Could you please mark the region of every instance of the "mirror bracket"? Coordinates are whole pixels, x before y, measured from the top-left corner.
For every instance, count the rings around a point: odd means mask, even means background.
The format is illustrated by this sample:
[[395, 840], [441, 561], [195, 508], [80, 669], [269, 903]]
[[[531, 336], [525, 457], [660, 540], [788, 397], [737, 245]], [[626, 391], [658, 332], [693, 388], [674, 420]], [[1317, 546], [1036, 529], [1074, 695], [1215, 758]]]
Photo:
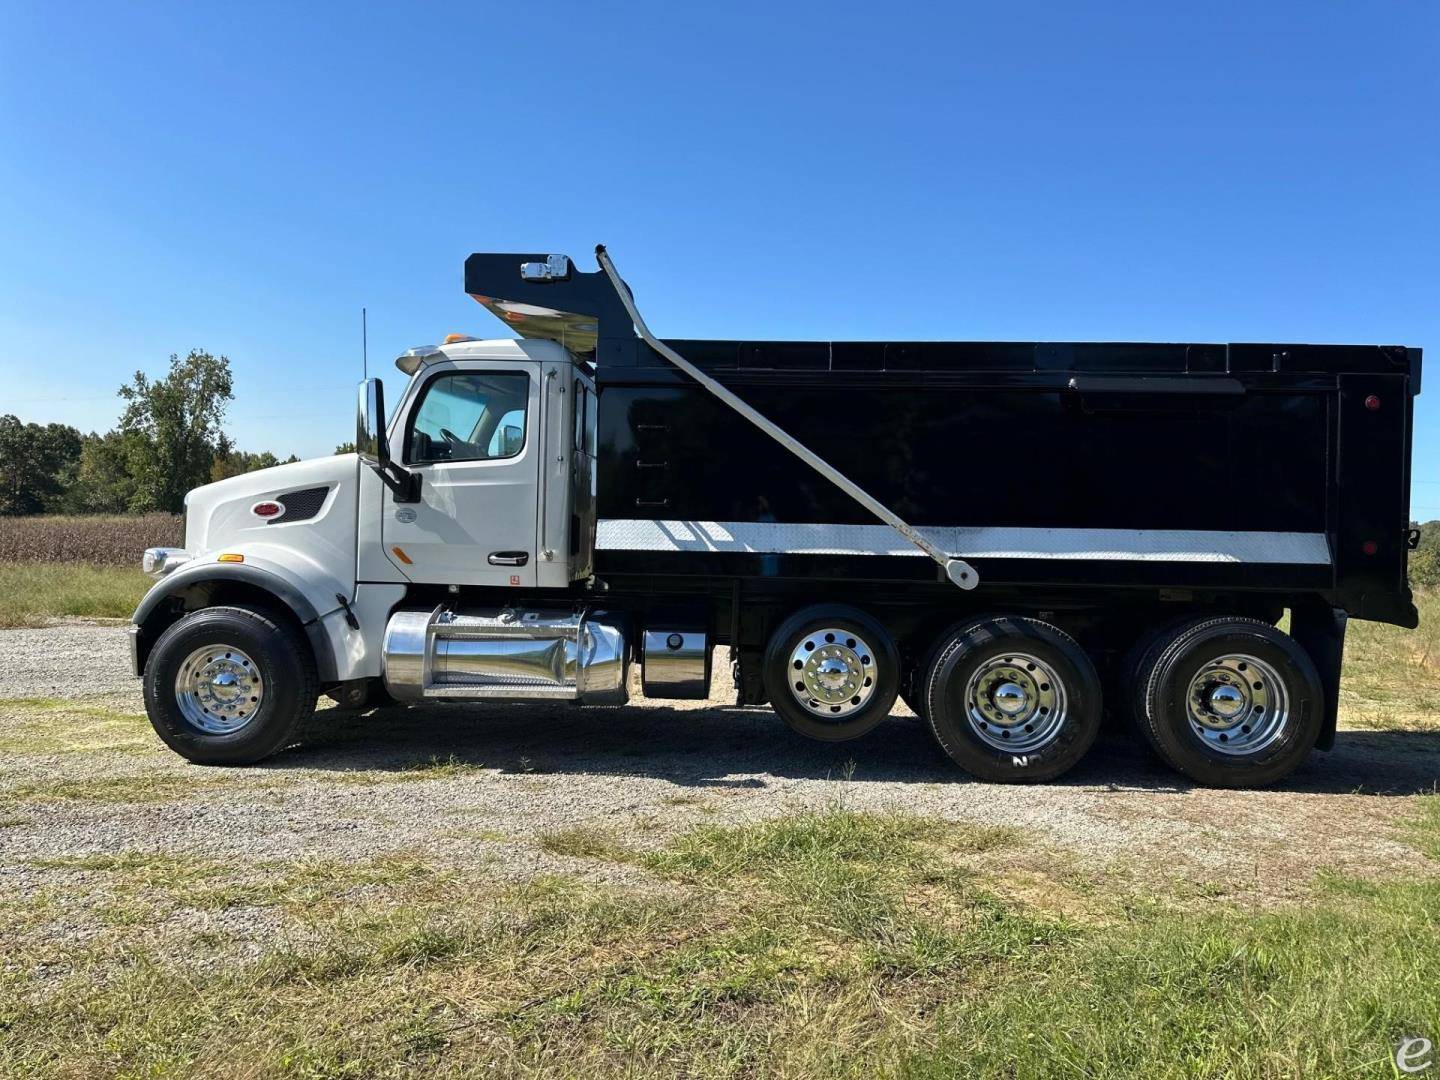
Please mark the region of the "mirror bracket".
[[370, 463], [372, 467], [392, 493], [394, 502], [399, 503], [419, 503], [422, 483], [420, 473], [408, 470], [388, 460], [384, 465]]

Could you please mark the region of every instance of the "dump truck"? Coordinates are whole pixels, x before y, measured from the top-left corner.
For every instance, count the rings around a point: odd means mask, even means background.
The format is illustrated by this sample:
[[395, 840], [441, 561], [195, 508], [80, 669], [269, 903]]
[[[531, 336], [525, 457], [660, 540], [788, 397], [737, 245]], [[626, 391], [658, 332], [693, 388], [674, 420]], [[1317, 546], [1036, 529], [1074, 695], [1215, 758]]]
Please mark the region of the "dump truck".
[[142, 566], [158, 580], [135, 611], [129, 637], [150, 720], [165, 743], [194, 763], [250, 764], [306, 739], [322, 693], [350, 710], [386, 703], [504, 702], [517, 709], [624, 704], [634, 692], [658, 699], [707, 699], [717, 647], [726, 646], [737, 705], [768, 706], [795, 731], [828, 742], [865, 737], [904, 701], [959, 769], [986, 781], [1054, 780], [1088, 753], [1107, 717], [1195, 783], [1243, 788], [1276, 782], [1335, 739], [1343, 638], [1350, 618], [1414, 627], [1419, 619], [1407, 581], [1412, 406], [1421, 384], [1421, 350], [1387, 345], [658, 339], [604, 247], [592, 272], [560, 254], [476, 253], [464, 263], [465, 291], [515, 336], [480, 340], [457, 334], [397, 358], [406, 383], [389, 411], [380, 379], [360, 384], [355, 453], [288, 464], [198, 487], [187, 496], [184, 548], [145, 551]]

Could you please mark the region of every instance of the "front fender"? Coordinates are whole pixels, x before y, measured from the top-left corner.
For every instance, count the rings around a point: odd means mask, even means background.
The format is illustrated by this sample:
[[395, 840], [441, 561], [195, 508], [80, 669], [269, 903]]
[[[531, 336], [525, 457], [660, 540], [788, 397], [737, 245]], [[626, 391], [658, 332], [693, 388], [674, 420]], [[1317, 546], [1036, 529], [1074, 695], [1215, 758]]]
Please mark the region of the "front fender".
[[245, 562], [217, 562], [213, 556], [203, 556], [185, 564], [159, 581], [145, 594], [131, 619], [137, 628], [135, 643], [136, 675], [142, 673], [149, 650], [160, 633], [154, 631], [156, 615], [168, 610], [166, 601], [211, 593], [228, 585], [266, 593], [285, 607], [306, 632], [313, 651], [321, 683], [337, 681], [339, 667], [331, 639], [321, 622], [326, 616], [343, 608], [342, 600], [354, 589], [315, 567], [307, 566], [303, 576], [292, 568], [266, 556], [265, 545], [254, 545], [251, 549], [232, 552], [244, 556]]

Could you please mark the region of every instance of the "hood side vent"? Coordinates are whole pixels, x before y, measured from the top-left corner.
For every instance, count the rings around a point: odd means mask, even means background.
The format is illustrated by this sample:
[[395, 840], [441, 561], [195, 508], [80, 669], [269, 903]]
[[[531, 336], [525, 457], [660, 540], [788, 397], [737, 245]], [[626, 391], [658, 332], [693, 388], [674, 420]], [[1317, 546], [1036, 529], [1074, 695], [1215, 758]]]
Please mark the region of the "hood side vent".
[[275, 499], [285, 507], [285, 513], [267, 523], [271, 525], [307, 520], [316, 517], [323, 506], [330, 489], [324, 486], [320, 486], [289, 492], [279, 496]]

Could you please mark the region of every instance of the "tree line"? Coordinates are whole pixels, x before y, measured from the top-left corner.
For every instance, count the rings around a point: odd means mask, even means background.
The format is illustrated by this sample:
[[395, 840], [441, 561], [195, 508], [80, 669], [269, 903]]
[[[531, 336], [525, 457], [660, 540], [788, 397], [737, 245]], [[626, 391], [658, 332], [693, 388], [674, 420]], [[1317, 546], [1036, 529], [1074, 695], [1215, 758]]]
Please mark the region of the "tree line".
[[227, 406], [234, 398], [229, 358], [194, 349], [184, 357], [172, 353], [166, 375], [153, 379], [138, 371], [117, 393], [124, 405], [115, 428], [105, 433], [83, 434], [71, 425], [23, 423], [15, 415], [0, 415], [0, 515], [51, 513], [137, 513], [153, 511], [181, 512], [186, 491], [203, 484], [282, 463], [272, 452], [251, 453], [237, 449], [222, 428]]

